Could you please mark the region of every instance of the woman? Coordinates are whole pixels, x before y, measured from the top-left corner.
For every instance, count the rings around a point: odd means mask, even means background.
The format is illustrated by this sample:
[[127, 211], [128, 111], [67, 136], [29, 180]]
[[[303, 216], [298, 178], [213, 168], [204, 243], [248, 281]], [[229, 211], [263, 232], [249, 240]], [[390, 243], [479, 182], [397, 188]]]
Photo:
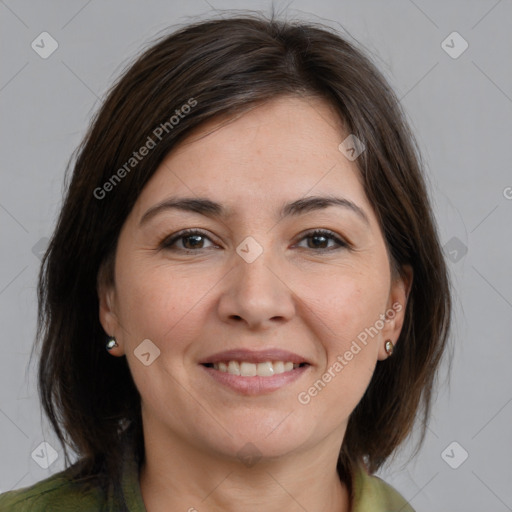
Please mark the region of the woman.
[[66, 470], [35, 485], [0, 495], [0, 510], [212, 511], [216, 510], [365, 511], [413, 510], [397, 491], [373, 475], [410, 433], [418, 415], [424, 427], [430, 411], [432, 385], [450, 331], [450, 284], [415, 146], [394, 94], [367, 57], [341, 37], [325, 28], [248, 16], [196, 23], [160, 40], [139, 57], [115, 85], [95, 119], [79, 151], [61, 214], [43, 263], [39, 286], [41, 355], [38, 380], [43, 405], [64, 447], [74, 451], [78, 460]]

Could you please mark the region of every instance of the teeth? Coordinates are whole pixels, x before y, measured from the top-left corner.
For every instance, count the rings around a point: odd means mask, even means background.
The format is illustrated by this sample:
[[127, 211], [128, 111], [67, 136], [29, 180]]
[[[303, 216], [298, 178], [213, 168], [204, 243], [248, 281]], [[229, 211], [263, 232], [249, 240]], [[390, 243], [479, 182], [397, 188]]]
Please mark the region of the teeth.
[[256, 376], [257, 372], [257, 365], [252, 363], [246, 362], [242, 362], [240, 365], [240, 375], [246, 377]]
[[259, 376], [264, 377], [268, 377], [290, 371], [300, 366], [299, 364], [287, 361], [277, 361], [273, 362], [269, 361], [258, 363], [231, 361], [227, 362], [220, 362], [213, 365], [214, 369], [222, 372], [245, 377]]
[[262, 363], [258, 363], [256, 366], [256, 372], [258, 376], [270, 376], [274, 375], [274, 368], [272, 362], [264, 362]]
[[284, 362], [280, 361], [277, 361], [273, 363], [274, 374], [275, 373], [282, 373], [285, 371], [284, 366]]
[[235, 375], [240, 375], [240, 366], [238, 362], [234, 361], [230, 361], [228, 364], [228, 373]]

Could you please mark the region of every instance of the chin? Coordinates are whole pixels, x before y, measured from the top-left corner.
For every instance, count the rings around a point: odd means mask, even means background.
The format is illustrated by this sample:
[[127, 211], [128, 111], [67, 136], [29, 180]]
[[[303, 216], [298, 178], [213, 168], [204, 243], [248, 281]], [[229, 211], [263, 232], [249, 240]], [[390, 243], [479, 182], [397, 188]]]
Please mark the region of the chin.
[[[284, 420], [287, 414], [280, 414], [278, 421], [260, 421], [256, 418], [248, 424], [247, 422], [230, 422], [228, 431], [232, 436], [226, 435], [221, 438], [208, 436], [207, 444], [220, 455], [241, 460], [256, 458], [278, 458], [301, 449], [305, 445], [312, 441], [311, 433], [315, 431], [313, 427], [308, 429], [305, 422], [291, 420], [293, 413]], [[285, 425], [289, 420], [289, 424]]]

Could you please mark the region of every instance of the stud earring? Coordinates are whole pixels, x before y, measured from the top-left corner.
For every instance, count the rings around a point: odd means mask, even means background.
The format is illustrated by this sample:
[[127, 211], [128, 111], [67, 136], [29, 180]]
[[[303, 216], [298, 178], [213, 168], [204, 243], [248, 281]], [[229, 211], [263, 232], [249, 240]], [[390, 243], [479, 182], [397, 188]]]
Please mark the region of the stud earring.
[[114, 348], [119, 346], [115, 338], [114, 337], [110, 337], [107, 342], [106, 345], [106, 349], [109, 351], [113, 349]]
[[391, 340], [387, 340], [385, 343], [385, 350], [389, 357], [390, 356], [393, 354], [394, 349], [394, 345], [392, 341]]

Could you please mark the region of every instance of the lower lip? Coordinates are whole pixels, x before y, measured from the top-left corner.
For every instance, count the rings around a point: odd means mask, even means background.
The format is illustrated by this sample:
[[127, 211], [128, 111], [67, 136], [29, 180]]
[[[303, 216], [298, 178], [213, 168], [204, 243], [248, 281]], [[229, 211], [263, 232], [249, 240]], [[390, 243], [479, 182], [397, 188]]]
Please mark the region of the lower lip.
[[214, 368], [200, 365], [213, 379], [222, 384], [241, 394], [248, 395], [258, 395], [267, 394], [282, 388], [298, 379], [301, 376], [309, 369], [309, 365], [302, 366], [286, 372], [272, 376], [266, 377], [255, 376], [249, 377], [243, 377], [216, 370]]

